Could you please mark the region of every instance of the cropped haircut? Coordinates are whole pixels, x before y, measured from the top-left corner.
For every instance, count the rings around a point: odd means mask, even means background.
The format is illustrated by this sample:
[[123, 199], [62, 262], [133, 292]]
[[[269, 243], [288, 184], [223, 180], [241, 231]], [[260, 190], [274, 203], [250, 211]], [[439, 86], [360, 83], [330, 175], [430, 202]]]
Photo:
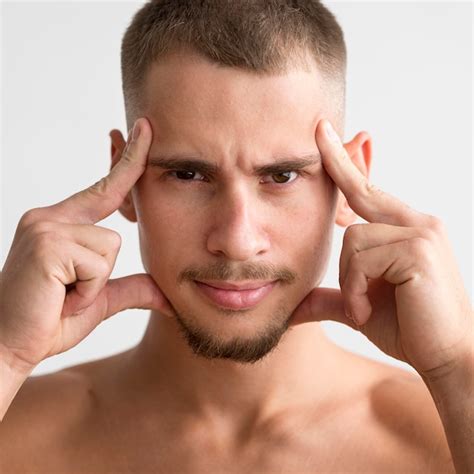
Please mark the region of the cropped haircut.
[[185, 51], [196, 53], [219, 65], [241, 69], [258, 74], [282, 74], [295, 64], [304, 64], [308, 56], [314, 60], [325, 82], [327, 95], [338, 119], [343, 121], [345, 105], [346, 48], [342, 30], [335, 17], [320, 1], [314, 0], [150, 0], [135, 13], [122, 39], [121, 56], [122, 83], [128, 128], [139, 117], [144, 107], [143, 93], [146, 76], [150, 66], [170, 53]]

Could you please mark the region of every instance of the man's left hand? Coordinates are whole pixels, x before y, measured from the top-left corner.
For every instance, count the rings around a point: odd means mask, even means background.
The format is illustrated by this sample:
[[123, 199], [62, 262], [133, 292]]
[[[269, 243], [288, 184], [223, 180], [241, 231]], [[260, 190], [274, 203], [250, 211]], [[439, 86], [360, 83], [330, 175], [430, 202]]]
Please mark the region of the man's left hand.
[[344, 195], [353, 211], [369, 223], [350, 225], [345, 232], [339, 267], [339, 282], [341, 290], [325, 288], [314, 288], [297, 308], [290, 324], [328, 320], [338, 321], [358, 330], [387, 354], [413, 366], [418, 373], [428, 379], [438, 377], [448, 371], [473, 348], [473, 315], [470, 300], [464, 287], [444, 225], [438, 218], [416, 211], [396, 198], [373, 186], [352, 162], [336, 133], [327, 133], [328, 120], [320, 120], [316, 132], [316, 141], [322, 156], [324, 168]]

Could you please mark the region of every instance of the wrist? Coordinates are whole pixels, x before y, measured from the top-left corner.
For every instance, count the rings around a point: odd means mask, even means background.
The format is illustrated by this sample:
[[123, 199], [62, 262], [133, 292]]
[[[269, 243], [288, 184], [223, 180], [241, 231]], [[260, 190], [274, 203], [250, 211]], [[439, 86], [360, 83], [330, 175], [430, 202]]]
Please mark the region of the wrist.
[[434, 372], [427, 374], [420, 374], [425, 383], [432, 392], [443, 394], [450, 392], [462, 394], [471, 392], [474, 379], [474, 341], [471, 341], [467, 348], [461, 352], [459, 356], [454, 359], [452, 363], [438, 369]]
[[1, 346], [0, 351], [0, 422], [4, 419], [5, 414], [18, 391], [31, 373], [34, 367], [17, 360]]
[[24, 376], [25, 378], [29, 376], [35, 366], [29, 363], [14, 355], [5, 345], [0, 342], [0, 370], [8, 371], [9, 373], [14, 375], [20, 378]]
[[472, 401], [474, 393], [474, 347], [471, 347], [451, 364], [430, 377], [421, 375], [435, 403], [438, 412], [445, 428], [462, 418], [465, 422], [469, 419], [474, 422]]
[[474, 457], [472, 453], [472, 441], [474, 437], [474, 406], [472, 402], [474, 393], [474, 349], [472, 345], [458, 360], [436, 372], [436, 376], [428, 377], [421, 375], [431, 394], [443, 425], [454, 463], [457, 472], [474, 472]]

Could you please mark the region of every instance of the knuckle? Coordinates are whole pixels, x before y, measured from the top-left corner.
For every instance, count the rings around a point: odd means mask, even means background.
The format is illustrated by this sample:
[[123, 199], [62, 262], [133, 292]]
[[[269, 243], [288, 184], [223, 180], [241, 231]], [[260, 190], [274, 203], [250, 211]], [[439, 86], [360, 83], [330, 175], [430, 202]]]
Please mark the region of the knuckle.
[[122, 240], [121, 236], [118, 232], [111, 230], [109, 230], [109, 235], [110, 245], [114, 250], [118, 250], [120, 249], [122, 244]]
[[344, 148], [342, 148], [338, 153], [338, 157], [337, 155], [338, 160], [345, 161], [350, 161], [350, 158], [348, 154]]
[[363, 258], [361, 253], [360, 252], [356, 252], [349, 258], [348, 272], [352, 272], [355, 271], [360, 270], [363, 264]]
[[103, 279], [107, 279], [110, 274], [112, 270], [107, 260], [103, 257], [99, 257], [96, 264], [96, 272], [97, 270], [99, 277], [100, 275]]
[[422, 227], [418, 228], [419, 237], [425, 240], [432, 240], [435, 236], [436, 233], [429, 227]]
[[134, 161], [133, 158], [133, 154], [132, 154], [129, 146], [127, 146], [127, 147], [122, 154], [120, 160], [126, 163], [131, 163]]
[[39, 220], [40, 219], [40, 215], [41, 213], [40, 208], [36, 208], [28, 210], [24, 213], [20, 219], [18, 226], [20, 228], [24, 229], [28, 227]]
[[344, 243], [346, 243], [357, 240], [359, 238], [361, 231], [362, 233], [362, 228], [363, 224], [352, 224], [347, 227], [343, 238]]
[[113, 184], [110, 179], [110, 174], [109, 176], [104, 177], [98, 181], [88, 188], [88, 192], [95, 198], [102, 200], [111, 201], [117, 201], [118, 199], [123, 200], [123, 196], [114, 188]]
[[57, 235], [51, 232], [42, 232], [40, 233], [36, 233], [32, 241], [32, 256], [34, 260], [39, 261], [47, 260], [51, 255], [54, 251], [54, 247], [58, 239]]
[[34, 236], [38, 236], [44, 234], [53, 234], [53, 225], [51, 222], [45, 221], [36, 221], [31, 224], [30, 225], [28, 229], [31, 235]]
[[409, 240], [410, 252], [416, 260], [427, 259], [431, 258], [432, 247], [430, 243], [426, 238], [420, 237], [416, 237]]
[[107, 194], [108, 188], [108, 178], [104, 177], [89, 187], [89, 192], [93, 195], [100, 197], [102, 197]]
[[428, 228], [436, 233], [444, 233], [445, 231], [445, 226], [442, 220], [439, 218], [435, 216], [431, 215], [429, 215], [427, 219], [427, 226]]
[[363, 185], [365, 193], [370, 196], [374, 196], [383, 194], [383, 191], [378, 187], [373, 184], [366, 179], [364, 179], [364, 183]]

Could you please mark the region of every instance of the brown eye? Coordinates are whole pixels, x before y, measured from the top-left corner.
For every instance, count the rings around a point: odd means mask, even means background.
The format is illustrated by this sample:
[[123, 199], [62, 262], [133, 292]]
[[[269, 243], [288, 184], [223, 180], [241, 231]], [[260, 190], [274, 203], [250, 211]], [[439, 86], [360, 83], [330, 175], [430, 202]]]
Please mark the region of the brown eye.
[[[292, 181], [297, 178], [297, 173], [294, 171], [286, 171], [288, 172], [284, 172], [271, 175], [271, 176], [273, 180], [276, 184], [284, 184], [288, 183]], [[291, 173], [294, 173], [294, 177], [291, 176]]]
[[179, 181], [202, 181], [204, 180], [204, 176], [200, 173], [196, 171], [188, 170], [176, 170], [166, 173], [169, 175], [173, 178]]
[[181, 180], [192, 180], [196, 173], [192, 171], [180, 170], [178, 171], [176, 171], [176, 177]]

